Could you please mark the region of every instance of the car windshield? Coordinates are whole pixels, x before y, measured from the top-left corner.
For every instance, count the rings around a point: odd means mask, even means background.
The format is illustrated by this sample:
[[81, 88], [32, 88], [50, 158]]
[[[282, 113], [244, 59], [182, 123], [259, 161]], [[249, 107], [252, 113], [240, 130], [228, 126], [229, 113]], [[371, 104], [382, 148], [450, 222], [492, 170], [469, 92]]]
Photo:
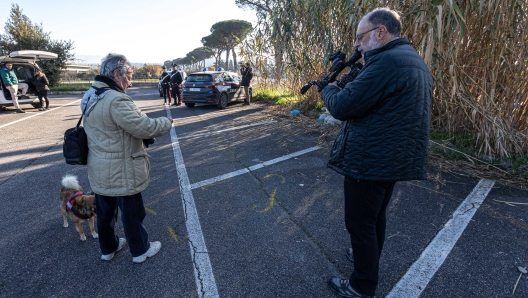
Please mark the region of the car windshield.
[[212, 77], [211, 75], [203, 74], [199, 74], [197, 75], [189, 75], [187, 78], [187, 82], [209, 82], [213, 81]]

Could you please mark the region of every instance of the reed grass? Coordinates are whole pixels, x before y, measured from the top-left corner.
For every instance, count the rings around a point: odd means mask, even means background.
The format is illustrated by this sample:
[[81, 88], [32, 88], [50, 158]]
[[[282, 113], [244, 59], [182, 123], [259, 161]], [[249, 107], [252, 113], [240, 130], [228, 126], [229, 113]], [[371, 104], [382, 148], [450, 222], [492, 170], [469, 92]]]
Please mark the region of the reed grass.
[[[509, 159], [513, 156], [526, 156], [528, 149], [528, 30], [528, 0], [435, 0], [431, 1], [407, 0], [388, 0], [384, 1], [362, 0], [267, 0], [270, 10], [260, 14], [259, 22], [251, 37], [245, 42], [242, 52], [244, 58], [253, 61], [260, 72], [299, 98], [298, 105], [302, 107], [316, 106], [321, 97], [313, 87], [304, 97], [297, 92], [303, 84], [310, 80], [315, 79], [329, 67], [327, 56], [338, 50], [351, 54], [356, 29], [361, 17], [376, 7], [387, 7], [399, 11], [402, 17], [402, 37], [408, 38], [430, 68], [435, 81], [434, 97], [432, 111], [432, 129], [446, 131], [449, 137], [456, 138], [462, 134], [470, 134], [478, 155]], [[278, 70], [270, 68], [270, 64], [277, 66]]]

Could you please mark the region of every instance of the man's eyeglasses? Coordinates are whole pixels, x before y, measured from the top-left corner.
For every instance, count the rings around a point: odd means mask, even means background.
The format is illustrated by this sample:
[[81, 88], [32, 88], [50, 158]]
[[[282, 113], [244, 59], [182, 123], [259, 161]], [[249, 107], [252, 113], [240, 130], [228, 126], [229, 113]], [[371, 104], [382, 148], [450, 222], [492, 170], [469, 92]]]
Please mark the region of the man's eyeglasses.
[[365, 32], [357, 34], [356, 37], [356, 39], [359, 43], [366, 33], [370, 32], [379, 28], [379, 27], [380, 26], [376, 27]]

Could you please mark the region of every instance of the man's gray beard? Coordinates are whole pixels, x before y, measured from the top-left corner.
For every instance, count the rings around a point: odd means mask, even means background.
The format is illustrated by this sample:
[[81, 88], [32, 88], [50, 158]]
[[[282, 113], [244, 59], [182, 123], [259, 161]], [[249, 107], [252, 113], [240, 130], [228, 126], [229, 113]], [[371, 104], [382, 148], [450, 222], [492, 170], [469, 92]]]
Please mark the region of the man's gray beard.
[[368, 51], [370, 51], [381, 47], [381, 44], [377, 41], [376, 41], [374, 37], [371, 37], [367, 43], [366, 47], [368, 48]]
[[370, 38], [366, 45], [363, 47], [363, 51], [361, 53], [363, 58], [366, 52], [376, 49], [381, 47], [381, 44], [377, 41], [376, 41], [374, 36], [372, 36], [376, 34], [373, 34]]

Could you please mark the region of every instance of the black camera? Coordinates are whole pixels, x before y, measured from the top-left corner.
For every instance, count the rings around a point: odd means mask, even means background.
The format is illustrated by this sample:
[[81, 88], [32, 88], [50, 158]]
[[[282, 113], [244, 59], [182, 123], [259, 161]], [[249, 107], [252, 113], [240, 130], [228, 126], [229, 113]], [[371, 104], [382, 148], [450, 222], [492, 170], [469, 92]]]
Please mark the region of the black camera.
[[151, 145], [155, 143], [155, 138], [150, 138], [152, 139], [143, 139], [143, 143], [146, 148], [148, 148], [150, 144]]
[[360, 63], [356, 63], [361, 57], [361, 51], [356, 50], [352, 56], [348, 61], [344, 62], [346, 56], [345, 53], [339, 51], [334, 53], [329, 56], [329, 60], [332, 61], [332, 65], [322, 80], [314, 80], [310, 81], [305, 85], [301, 88], [300, 93], [305, 94], [309, 90], [311, 86], [316, 85], [318, 88], [318, 92], [319, 92], [330, 83], [336, 81], [336, 77], [347, 67], [350, 67], [350, 70], [345, 77], [338, 81], [337, 85], [342, 89], [347, 83], [352, 82], [359, 73], [363, 65]]

